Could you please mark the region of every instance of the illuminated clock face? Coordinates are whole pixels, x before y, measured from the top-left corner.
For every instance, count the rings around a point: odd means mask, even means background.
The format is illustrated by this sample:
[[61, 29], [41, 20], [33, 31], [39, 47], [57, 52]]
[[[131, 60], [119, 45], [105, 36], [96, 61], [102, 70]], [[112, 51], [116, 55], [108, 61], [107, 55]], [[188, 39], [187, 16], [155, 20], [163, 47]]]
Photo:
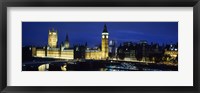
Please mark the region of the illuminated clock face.
[[108, 38], [108, 36], [105, 37]]
[[102, 36], [103, 39], [105, 36]]

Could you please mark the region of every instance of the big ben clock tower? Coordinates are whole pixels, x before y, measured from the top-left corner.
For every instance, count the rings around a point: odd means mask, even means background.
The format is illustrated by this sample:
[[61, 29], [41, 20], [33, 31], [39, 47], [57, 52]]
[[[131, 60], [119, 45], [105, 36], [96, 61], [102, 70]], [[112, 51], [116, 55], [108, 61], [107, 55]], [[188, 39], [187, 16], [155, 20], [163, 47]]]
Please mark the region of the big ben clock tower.
[[102, 34], [102, 46], [101, 44], [102, 50], [102, 59], [107, 59], [108, 57], [109, 52], [108, 45], [108, 39], [109, 33], [108, 33], [106, 24], [105, 23], [104, 28]]

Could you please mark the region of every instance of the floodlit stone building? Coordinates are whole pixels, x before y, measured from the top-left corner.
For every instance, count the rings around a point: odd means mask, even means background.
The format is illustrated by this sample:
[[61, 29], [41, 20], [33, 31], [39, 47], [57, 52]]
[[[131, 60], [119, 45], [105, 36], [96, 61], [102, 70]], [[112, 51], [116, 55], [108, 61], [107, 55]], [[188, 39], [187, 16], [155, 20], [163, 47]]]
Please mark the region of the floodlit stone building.
[[105, 24], [104, 27], [102, 34], [101, 49], [87, 49], [85, 55], [85, 59], [102, 59], [103, 60], [108, 59], [109, 55], [107, 54], [109, 54], [109, 50], [108, 39], [109, 34], [107, 30], [107, 26]]
[[32, 49], [32, 56], [37, 57], [48, 58], [52, 58], [67, 59], [74, 59], [74, 50], [70, 48], [68, 37], [68, 33], [66, 36], [66, 39], [64, 44], [61, 44], [61, 45], [59, 48], [57, 44], [58, 42], [58, 37], [57, 30], [56, 32], [53, 28], [52, 30], [49, 30], [48, 37], [48, 45], [47, 47], [43, 47], [41, 48], [37, 47]]
[[[48, 37], [48, 46], [46, 47], [33, 47], [32, 50], [32, 56], [34, 57], [51, 58], [69, 59], [74, 59], [74, 49], [70, 47], [69, 41], [68, 34], [66, 35], [66, 39], [64, 43], [63, 42], [59, 48], [57, 44], [58, 42], [58, 32], [56, 30], [52, 29], [53, 30], [49, 30]], [[104, 27], [102, 34], [101, 48], [92, 49], [88, 48], [85, 49], [85, 59], [103, 60], [104, 60], [108, 59], [109, 55], [109, 49], [108, 38], [109, 34], [107, 30], [107, 26], [105, 24]]]

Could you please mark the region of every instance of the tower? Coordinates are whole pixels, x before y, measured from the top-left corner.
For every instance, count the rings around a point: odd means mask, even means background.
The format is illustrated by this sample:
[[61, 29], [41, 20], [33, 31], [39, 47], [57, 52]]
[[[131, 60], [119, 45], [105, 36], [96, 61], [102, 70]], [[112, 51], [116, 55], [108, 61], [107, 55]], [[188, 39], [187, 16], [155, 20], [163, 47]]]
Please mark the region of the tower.
[[105, 23], [104, 28], [102, 34], [102, 44], [101, 42], [102, 46], [101, 44], [102, 50], [102, 59], [107, 59], [108, 57], [109, 51], [108, 47], [109, 49], [108, 43], [108, 39], [109, 33], [108, 33], [106, 24]]
[[52, 30], [49, 30], [48, 41], [48, 46], [51, 48], [56, 48], [57, 46], [58, 39], [57, 32], [57, 30], [56, 32], [53, 28]]
[[66, 34], [66, 39], [64, 44], [65, 48], [69, 48], [70, 47], [69, 42], [68, 34]]

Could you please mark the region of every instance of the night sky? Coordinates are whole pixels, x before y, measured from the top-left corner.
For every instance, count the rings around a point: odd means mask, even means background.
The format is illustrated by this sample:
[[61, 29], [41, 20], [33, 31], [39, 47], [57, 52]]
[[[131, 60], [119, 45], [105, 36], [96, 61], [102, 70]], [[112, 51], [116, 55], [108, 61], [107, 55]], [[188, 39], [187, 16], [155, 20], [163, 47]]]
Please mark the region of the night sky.
[[58, 45], [65, 41], [66, 34], [68, 33], [69, 37], [70, 44], [71, 46], [75, 44], [85, 44], [86, 41], [88, 45], [88, 46], [92, 47], [100, 44], [101, 42], [101, 34], [103, 30], [104, 25], [106, 23], [109, 34], [109, 40], [115, 40], [119, 44], [127, 41], [138, 42], [141, 40], [147, 40], [149, 44], [152, 42], [162, 44], [178, 43], [178, 22], [22, 22], [22, 46], [44, 46], [48, 44], [48, 30], [53, 28], [58, 31]]

